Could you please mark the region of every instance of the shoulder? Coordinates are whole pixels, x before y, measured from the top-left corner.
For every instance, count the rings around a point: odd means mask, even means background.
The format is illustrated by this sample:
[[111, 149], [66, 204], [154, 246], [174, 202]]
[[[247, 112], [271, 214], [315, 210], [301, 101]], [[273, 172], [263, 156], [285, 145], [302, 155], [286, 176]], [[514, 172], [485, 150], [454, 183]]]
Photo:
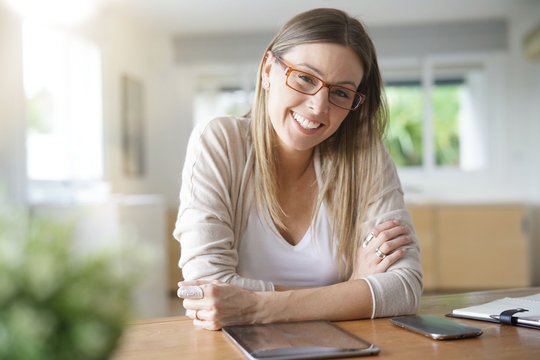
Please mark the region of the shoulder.
[[250, 139], [250, 119], [245, 117], [237, 117], [228, 116], [222, 117], [215, 118], [207, 122], [198, 125], [193, 129], [192, 138], [210, 141], [215, 141], [218, 143], [230, 142], [232, 140], [236, 140], [240, 142]]
[[386, 147], [382, 146], [380, 151], [381, 151], [380, 155], [381, 167], [384, 179], [388, 179], [392, 182], [396, 183], [395, 182], [399, 183], [399, 178], [396, 166], [394, 161]]
[[380, 167], [379, 165], [380, 176], [378, 176], [373, 179], [375, 183], [372, 186], [377, 189], [377, 183], [379, 186], [379, 192], [373, 200], [377, 200], [389, 194], [394, 193], [399, 196], [403, 196], [403, 192], [401, 183], [397, 169], [395, 164], [390, 154], [383, 145], [380, 150], [381, 151], [379, 155]]
[[193, 130], [188, 144], [187, 157], [195, 162], [205, 159], [214, 163], [219, 164], [236, 167], [245, 164], [252, 150], [250, 119], [242, 117], [219, 117], [198, 125]]

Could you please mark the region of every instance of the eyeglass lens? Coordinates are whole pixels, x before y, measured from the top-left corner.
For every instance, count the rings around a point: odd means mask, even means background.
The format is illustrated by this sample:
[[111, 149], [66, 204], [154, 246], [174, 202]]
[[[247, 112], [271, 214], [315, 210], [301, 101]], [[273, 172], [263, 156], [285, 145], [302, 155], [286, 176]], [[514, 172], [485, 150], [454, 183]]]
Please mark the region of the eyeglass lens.
[[[312, 95], [318, 92], [322, 88], [323, 84], [321, 80], [314, 76], [304, 72], [296, 70], [291, 70], [286, 83], [293, 89], [306, 94]], [[360, 99], [356, 92], [344, 87], [329, 85], [329, 102], [340, 107], [348, 109], [355, 109]]]

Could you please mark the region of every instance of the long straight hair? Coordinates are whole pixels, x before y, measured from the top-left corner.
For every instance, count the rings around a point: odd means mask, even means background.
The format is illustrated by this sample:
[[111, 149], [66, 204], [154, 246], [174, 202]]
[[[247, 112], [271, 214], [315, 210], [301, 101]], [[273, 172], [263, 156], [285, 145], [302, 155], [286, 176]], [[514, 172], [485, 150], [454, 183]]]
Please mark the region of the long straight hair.
[[[366, 95], [366, 99], [359, 109], [350, 112], [335, 133], [318, 145], [321, 163], [321, 177], [322, 181], [315, 209], [315, 219], [323, 201], [328, 210], [332, 231], [332, 240], [338, 243], [336, 258], [342, 272], [347, 275], [356, 266], [357, 250], [365, 231], [362, 227], [370, 200], [379, 190], [383, 148], [381, 139], [386, 128], [388, 113], [382, 90], [382, 81], [377, 61], [374, 45], [361, 23], [340, 10], [323, 8], [308, 11], [297, 15], [284, 25], [269, 45], [265, 53], [271, 51], [276, 57], [281, 57], [294, 47], [301, 44], [326, 42], [339, 44], [351, 48], [358, 55], [363, 67], [364, 75], [357, 91]], [[283, 219], [287, 216], [280, 206], [277, 195], [277, 156], [275, 150], [276, 134], [271, 124], [267, 110], [267, 94], [260, 84], [265, 58], [263, 58], [259, 69], [254, 102], [251, 114], [252, 120], [252, 131], [255, 155], [255, 194], [259, 210], [263, 209], [265, 204], [272, 220], [278, 228], [286, 229]]]

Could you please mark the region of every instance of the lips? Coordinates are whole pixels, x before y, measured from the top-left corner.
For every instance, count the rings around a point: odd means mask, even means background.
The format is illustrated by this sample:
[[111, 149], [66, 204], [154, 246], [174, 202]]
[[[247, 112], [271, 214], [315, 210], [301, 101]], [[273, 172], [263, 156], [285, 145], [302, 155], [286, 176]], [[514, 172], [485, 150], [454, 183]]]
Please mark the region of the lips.
[[322, 124], [321, 123], [313, 122], [294, 112], [292, 112], [292, 116], [301, 127], [307, 130], [311, 130], [319, 128]]

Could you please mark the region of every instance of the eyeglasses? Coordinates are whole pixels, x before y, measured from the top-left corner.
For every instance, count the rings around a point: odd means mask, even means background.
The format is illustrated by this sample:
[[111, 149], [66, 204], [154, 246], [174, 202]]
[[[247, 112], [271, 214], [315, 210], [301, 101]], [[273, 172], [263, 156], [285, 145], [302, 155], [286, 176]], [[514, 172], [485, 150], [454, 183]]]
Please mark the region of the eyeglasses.
[[284, 67], [286, 76], [286, 85], [290, 88], [305, 95], [316, 95], [323, 87], [327, 87], [329, 91], [328, 99], [330, 103], [346, 110], [356, 110], [365, 100], [366, 96], [348, 88], [341, 86], [328, 84], [317, 76], [311, 74], [294, 68], [280, 58], [276, 56], [277, 61]]

